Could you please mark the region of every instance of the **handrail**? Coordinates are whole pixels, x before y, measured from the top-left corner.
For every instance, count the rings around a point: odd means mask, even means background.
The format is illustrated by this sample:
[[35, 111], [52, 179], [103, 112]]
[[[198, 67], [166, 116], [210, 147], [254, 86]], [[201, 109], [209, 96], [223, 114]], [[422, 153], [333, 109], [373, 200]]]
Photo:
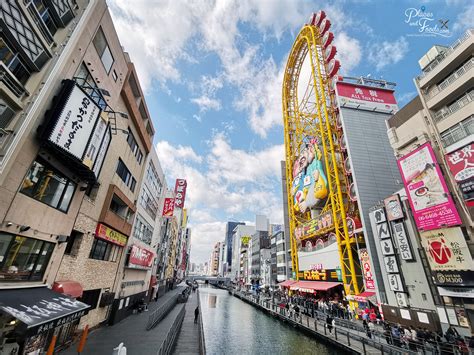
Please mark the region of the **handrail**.
[[158, 351], [158, 355], [166, 354], [166, 355], [170, 354], [175, 342], [176, 338], [184, 319], [185, 313], [185, 307], [184, 304], [179, 312], [177, 317], [168, 331], [165, 338], [160, 347]]
[[[427, 344], [423, 344], [409, 340], [407, 345], [415, 346], [417, 351], [413, 351], [399, 346], [382, 343], [382, 339], [389, 340], [392, 344], [401, 343], [405, 343], [401, 335], [400, 338], [394, 339], [391, 333], [389, 335], [377, 330], [371, 331], [371, 335], [373, 335], [375, 339], [369, 339], [364, 336], [348, 331], [351, 329], [359, 333], [366, 334], [365, 328], [355, 323], [337, 318], [334, 318], [336, 323], [335, 332], [335, 340], [337, 341], [337, 333], [344, 334], [349, 346], [351, 346], [350, 339], [358, 341], [363, 345], [364, 354], [366, 350], [364, 346], [368, 345], [379, 350], [383, 353], [396, 354], [416, 354], [419, 349], [429, 354], [432, 351], [438, 351], [442, 350], [444, 354], [457, 354], [462, 352], [457, 350], [459, 346], [449, 343], [427, 342]], [[306, 315], [307, 320], [307, 325], [303, 324], [302, 315], [298, 314], [299, 318], [295, 316], [294, 312], [289, 312], [287, 316], [287, 310], [280, 308], [278, 304], [271, 302], [270, 298], [256, 302], [255, 297], [249, 297], [238, 291], [234, 291], [234, 295], [237, 294], [239, 298], [244, 299], [251, 303], [258, 305], [290, 321], [295, 322], [303, 327], [313, 330], [319, 333], [318, 328], [318, 323], [324, 331], [324, 335], [327, 336], [326, 323], [325, 318], [327, 314], [316, 310], [316, 319]], [[314, 323], [314, 327], [309, 326], [309, 319], [313, 319]], [[279, 309], [279, 312], [272, 310], [275, 308]], [[343, 341], [338, 341], [342, 344], [345, 345]], [[340, 327], [346, 328], [347, 330], [341, 329]], [[321, 321], [320, 316], [324, 316]]]
[[169, 312], [176, 304], [178, 300], [179, 294], [176, 294], [168, 300], [160, 307], [151, 313], [148, 319], [146, 330], [150, 330], [155, 327], [158, 322], [166, 316]]
[[[202, 317], [202, 313], [200, 311], [201, 315], [200, 315], [198, 320], [199, 326], [198, 324], [199, 344], [199, 353], [200, 355], [204, 355], [206, 354], [205, 337], [203, 327]], [[200, 308], [200, 297], [199, 288], [197, 291], [197, 299], [198, 305]]]
[[461, 67], [451, 74], [438, 85], [435, 86], [431, 91], [426, 94], [426, 98], [429, 100], [436, 96], [459, 78], [461, 77], [474, 66], [474, 58], [472, 58], [465, 63]]

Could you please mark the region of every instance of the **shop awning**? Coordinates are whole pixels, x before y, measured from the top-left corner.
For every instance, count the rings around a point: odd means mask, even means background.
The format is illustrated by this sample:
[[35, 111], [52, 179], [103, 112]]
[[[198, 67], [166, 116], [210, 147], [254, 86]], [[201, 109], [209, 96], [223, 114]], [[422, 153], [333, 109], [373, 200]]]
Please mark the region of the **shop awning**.
[[88, 310], [90, 306], [65, 295], [53, 291], [45, 287], [35, 287], [33, 288], [7, 289], [0, 290], [0, 310], [8, 314], [22, 322], [20, 329], [25, 331], [30, 335], [34, 335], [73, 321], [87, 314]]
[[353, 297], [355, 301], [361, 302], [365, 302], [368, 300], [375, 304], [376, 304], [376, 292], [366, 291], [364, 292], [363, 292], [358, 295], [356, 295]]
[[299, 281], [290, 286], [290, 290], [297, 290], [301, 292], [313, 293], [316, 291], [326, 291], [335, 287], [342, 285], [342, 283], [336, 282], [313, 281]]
[[54, 291], [74, 298], [78, 298], [82, 297], [83, 291], [83, 289], [80, 283], [75, 281], [63, 280], [65, 281], [58, 281], [53, 283], [52, 290]]
[[284, 281], [278, 284], [278, 286], [284, 287], [288, 287], [291, 286], [291, 285], [296, 283], [298, 281], [291, 280], [287, 280], [285, 281]]

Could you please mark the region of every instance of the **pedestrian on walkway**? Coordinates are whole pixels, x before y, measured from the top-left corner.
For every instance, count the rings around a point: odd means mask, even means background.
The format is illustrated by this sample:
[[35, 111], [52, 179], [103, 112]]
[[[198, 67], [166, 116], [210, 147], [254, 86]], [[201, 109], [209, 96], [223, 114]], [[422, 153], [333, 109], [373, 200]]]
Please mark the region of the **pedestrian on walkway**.
[[200, 311], [199, 313], [199, 306], [197, 306], [194, 312], [195, 317], [194, 318], [194, 323], [197, 324], [198, 319]]
[[328, 314], [326, 320], [326, 325], [330, 333], [332, 334], [332, 319]]

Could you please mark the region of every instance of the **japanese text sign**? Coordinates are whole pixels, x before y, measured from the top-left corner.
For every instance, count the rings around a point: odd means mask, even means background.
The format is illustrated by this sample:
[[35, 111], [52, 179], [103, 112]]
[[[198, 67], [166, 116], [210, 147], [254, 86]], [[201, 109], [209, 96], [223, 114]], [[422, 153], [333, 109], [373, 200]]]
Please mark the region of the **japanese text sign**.
[[462, 193], [467, 206], [472, 208], [474, 205], [474, 143], [471, 143], [447, 155], [446, 156], [446, 160], [450, 170]]
[[105, 240], [117, 245], [122, 246], [126, 245], [128, 240], [127, 236], [124, 235], [119, 232], [112, 229], [101, 223], [98, 223], [95, 234], [97, 238]]
[[128, 263], [128, 267], [133, 268], [140, 268], [144, 269], [151, 268], [153, 261], [154, 256], [154, 252], [148, 250], [140, 247], [136, 245], [132, 245], [130, 252], [129, 262]]
[[390, 221], [401, 219], [404, 217], [402, 208], [399, 196], [400, 195], [396, 194], [384, 199], [384, 202], [385, 208], [387, 212], [387, 219]]
[[173, 215], [175, 203], [175, 199], [171, 198], [165, 198], [162, 216], [165, 217], [172, 217]]
[[431, 230], [443, 227], [457, 225], [461, 225], [461, 220], [448, 190], [430, 143], [425, 144], [398, 160], [398, 165], [405, 187], [406, 191], [417, 227], [421, 230]]
[[394, 237], [398, 245], [398, 251], [402, 259], [405, 260], [409, 261], [414, 259], [413, 256], [409, 240], [408, 239], [403, 222], [399, 222], [401, 223], [397, 223], [393, 224]]
[[371, 268], [370, 258], [367, 249], [363, 248], [364, 249], [359, 249], [359, 253], [360, 263], [363, 273], [365, 284], [365, 286], [366, 290], [374, 290], [375, 288], [375, 284], [374, 279]]
[[337, 84], [337, 94], [339, 102], [341, 106], [355, 107], [359, 109], [375, 110], [379, 110], [387, 112], [397, 111], [398, 107], [394, 96], [393, 91], [377, 88], [355, 85], [347, 82], [339, 81]]
[[183, 208], [185, 200], [186, 193], [187, 183], [185, 179], [176, 179], [175, 190], [175, 206], [178, 208]]

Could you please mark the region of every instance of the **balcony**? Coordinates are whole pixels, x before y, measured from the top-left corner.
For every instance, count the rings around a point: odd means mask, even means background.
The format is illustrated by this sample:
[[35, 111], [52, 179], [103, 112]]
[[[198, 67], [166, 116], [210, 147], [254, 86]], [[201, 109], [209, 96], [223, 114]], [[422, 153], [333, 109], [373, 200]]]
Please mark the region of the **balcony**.
[[471, 90], [471, 91], [467, 93], [460, 98], [455, 102], [449, 106], [446, 106], [436, 112], [433, 117], [435, 122], [438, 123], [442, 121], [454, 113], [458, 111], [462, 108], [466, 106], [473, 101], [474, 101], [474, 90]]
[[433, 87], [433, 89], [429, 91], [427, 95], [425, 95], [426, 99], [426, 100], [430, 100], [448, 87], [467, 72], [474, 66], [474, 58], [471, 58], [461, 67], [449, 76], [442, 82], [438, 85]]
[[434, 69], [438, 67], [439, 64], [444, 62], [446, 58], [450, 58], [453, 52], [460, 47], [460, 45], [470, 39], [474, 36], [474, 29], [469, 29], [458, 39], [450, 46], [449, 46], [447, 50], [440, 55], [429, 65], [424, 69], [423, 68], [423, 73], [419, 75], [416, 79], [420, 86], [423, 87], [427, 82], [426, 78], [428, 74], [433, 72]]
[[456, 125], [441, 133], [441, 138], [444, 147], [448, 147], [471, 135], [474, 135], [474, 114], [469, 117]]
[[31, 76], [29, 72], [24, 65], [20, 62], [18, 58], [14, 58], [7, 67], [3, 61], [0, 61], [0, 81], [20, 100], [25, 94], [29, 95], [28, 93], [19, 79]]

